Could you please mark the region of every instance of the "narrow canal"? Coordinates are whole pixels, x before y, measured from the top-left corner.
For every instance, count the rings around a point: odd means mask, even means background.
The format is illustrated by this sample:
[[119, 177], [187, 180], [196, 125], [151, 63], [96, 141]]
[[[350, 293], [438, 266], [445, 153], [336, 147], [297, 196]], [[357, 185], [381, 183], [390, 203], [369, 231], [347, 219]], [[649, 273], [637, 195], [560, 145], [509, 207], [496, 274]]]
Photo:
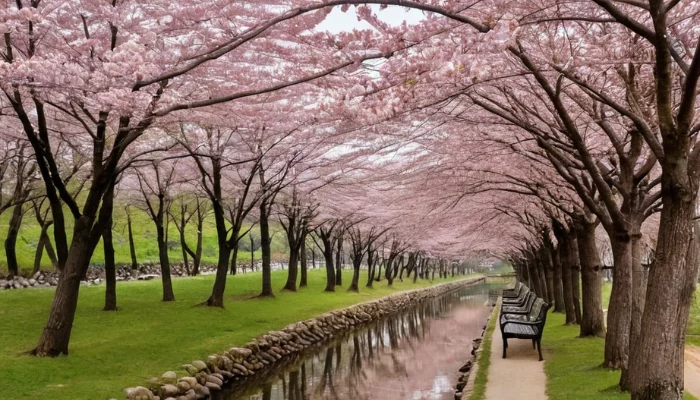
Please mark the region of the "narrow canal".
[[275, 370], [246, 382], [239, 382], [216, 395], [215, 400], [306, 400], [313, 399], [356, 400], [374, 399], [393, 400], [442, 400], [453, 399], [458, 369], [469, 359], [472, 348], [472, 339], [479, 336], [489, 312], [487, 305], [489, 289], [497, 286], [481, 283], [464, 288], [428, 301], [413, 309], [387, 318], [351, 332], [325, 347], [287, 360]]

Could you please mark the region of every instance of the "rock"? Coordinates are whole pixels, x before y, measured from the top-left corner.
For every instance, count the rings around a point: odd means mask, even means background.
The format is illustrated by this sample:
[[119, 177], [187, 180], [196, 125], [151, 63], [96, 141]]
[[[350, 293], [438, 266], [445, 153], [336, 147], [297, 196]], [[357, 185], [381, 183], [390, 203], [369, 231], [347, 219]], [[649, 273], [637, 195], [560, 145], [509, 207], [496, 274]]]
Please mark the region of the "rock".
[[208, 369], [207, 364], [200, 360], [196, 360], [191, 363], [192, 367], [193, 365], [196, 369], [197, 367], [197, 371], [202, 371]]
[[42, 271], [40, 270], [36, 272], [32, 277], [34, 279], [39, 279], [40, 276], [42, 276]]
[[197, 396], [201, 398], [206, 398], [210, 397], [211, 393], [210, 389], [206, 386], [200, 385], [199, 384], [193, 388]]
[[12, 284], [12, 286], [14, 289], [18, 289], [22, 288], [22, 286], [20, 282], [16, 281], [15, 280]]
[[191, 389], [193, 387], [187, 382], [183, 381], [179, 381], [176, 385], [180, 393], [184, 393]]
[[168, 384], [164, 385], [160, 388], [160, 393], [161, 397], [173, 397], [178, 395], [179, 391], [178, 387], [174, 385]]
[[52, 286], [57, 286], [58, 284], [58, 280], [55, 278], [50, 278], [48, 281], [48, 283]]
[[98, 278], [94, 280], [91, 282], [94, 284], [100, 284], [101, 282], [102, 281]]
[[198, 383], [196, 378], [190, 376], [188, 377], [183, 377], [178, 380], [178, 382], [184, 382], [186, 383], [192, 388]]
[[212, 382], [206, 382], [205, 385], [205, 387], [211, 390], [215, 391], [219, 391], [221, 390], [221, 386], [216, 384]]
[[188, 374], [193, 376], [194, 375], [199, 371], [196, 367], [191, 364], [183, 364], [182, 367]]
[[162, 382], [173, 383], [177, 380], [177, 375], [175, 372], [171, 371], [167, 371], [161, 377]]
[[150, 390], [146, 388], [141, 386], [134, 387], [125, 389], [126, 398], [130, 400], [155, 400], [155, 396], [153, 394]]
[[189, 391], [185, 393], [184, 400], [197, 400], [197, 393], [192, 389], [189, 390]]
[[470, 359], [464, 366], [462, 366], [459, 370], [459, 372], [463, 372], [462, 373], [470, 371], [472, 367], [473, 363]]
[[223, 385], [223, 381], [217, 377], [212, 375], [208, 375], [206, 378], [206, 382], [213, 383], [220, 387], [221, 386]]
[[33, 279], [29, 279], [28, 282], [30, 286], [32, 286], [36, 285], [37, 281], [36, 280], [32, 278]]

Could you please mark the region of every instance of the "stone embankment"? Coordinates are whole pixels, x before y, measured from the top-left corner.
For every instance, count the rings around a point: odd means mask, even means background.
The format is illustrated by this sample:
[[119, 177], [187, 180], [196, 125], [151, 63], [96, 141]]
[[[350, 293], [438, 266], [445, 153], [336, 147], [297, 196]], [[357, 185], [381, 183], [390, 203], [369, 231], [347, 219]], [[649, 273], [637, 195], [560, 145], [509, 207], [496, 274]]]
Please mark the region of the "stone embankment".
[[219, 391], [227, 383], [234, 384], [263, 373], [284, 358], [324, 345], [339, 336], [367, 323], [397, 312], [411, 308], [426, 300], [483, 280], [483, 278], [472, 278], [394, 294], [375, 300], [357, 304], [346, 308], [332, 311], [307, 320], [291, 324], [278, 331], [272, 331], [254, 339], [243, 347], [234, 347], [220, 354], [211, 355], [205, 360], [196, 360], [182, 366], [183, 370], [179, 375], [173, 371], [166, 372], [159, 378], [152, 378], [147, 385], [125, 389], [127, 400], [194, 400], [210, 398], [212, 392]]
[[[0, 290], [48, 287], [57, 286], [60, 273], [58, 270], [46, 271], [37, 271], [32, 277], [16, 276], [12, 278], [0, 275]], [[117, 281], [147, 280], [159, 277], [161, 273], [159, 264], [144, 264], [135, 269], [128, 267], [122, 267], [116, 270]], [[105, 272], [103, 268], [92, 266], [88, 269], [85, 279], [80, 282], [84, 285], [97, 285], [105, 282]], [[176, 277], [180, 277], [187, 276], [187, 272], [183, 264], [173, 264], [171, 267], [171, 276]], [[202, 265], [200, 268], [200, 274], [204, 275], [213, 274], [217, 271], [214, 265]]]

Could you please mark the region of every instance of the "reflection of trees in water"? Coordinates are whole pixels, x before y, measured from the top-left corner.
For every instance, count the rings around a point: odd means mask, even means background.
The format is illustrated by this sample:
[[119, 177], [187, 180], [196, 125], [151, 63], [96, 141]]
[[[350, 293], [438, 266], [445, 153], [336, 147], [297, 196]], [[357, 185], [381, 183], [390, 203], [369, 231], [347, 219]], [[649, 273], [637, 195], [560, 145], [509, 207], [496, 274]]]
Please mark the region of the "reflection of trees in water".
[[[412, 354], [418, 351], [419, 342], [423, 340], [430, 330], [431, 320], [445, 316], [459, 301], [480, 306], [485, 302], [489, 287], [479, 289], [471, 288], [434, 299], [405, 312], [387, 317], [381, 321], [377, 321], [355, 332], [313, 355], [289, 363], [286, 371], [273, 379], [263, 386], [258, 386], [256, 398], [239, 392], [238, 397], [232, 393], [228, 400], [261, 399], [280, 400], [309, 400], [313, 399], [336, 400], [344, 399], [361, 400], [370, 400], [378, 398], [375, 386], [396, 376], [408, 376], [409, 372], [407, 364], [411, 357], [406, 357], [403, 353]], [[273, 386], [280, 389], [273, 392]]]

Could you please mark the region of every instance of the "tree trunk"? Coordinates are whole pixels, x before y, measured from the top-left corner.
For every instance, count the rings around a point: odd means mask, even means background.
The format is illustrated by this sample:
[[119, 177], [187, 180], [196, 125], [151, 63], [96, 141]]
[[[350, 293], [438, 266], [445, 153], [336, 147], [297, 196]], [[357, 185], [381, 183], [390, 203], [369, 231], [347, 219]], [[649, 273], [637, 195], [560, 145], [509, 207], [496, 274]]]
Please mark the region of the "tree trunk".
[[337, 286], [342, 286], [342, 261], [341, 259], [343, 251], [343, 238], [340, 234], [336, 242], [337, 246], [335, 263], [336, 267], [335, 278], [336, 279], [335, 284]]
[[95, 218], [84, 215], [76, 220], [70, 247], [54, 295], [48, 319], [36, 348], [32, 351], [32, 355], [54, 357], [64, 354], [68, 355], [68, 347], [77, 305], [80, 286], [80, 280], [86, 271], [94, 249], [89, 240], [91, 229]]
[[238, 243], [236, 243], [233, 247], [230, 257], [230, 267], [229, 267], [231, 276], [232, 275], [236, 275], [237, 273], [237, 256], [239, 248]]
[[219, 251], [215, 281], [211, 294], [205, 303], [206, 306], [224, 308], [224, 298], [227, 276], [229, 268], [229, 257], [231, 252], [226, 242], [219, 242]]
[[353, 260], [353, 275], [351, 283], [349, 287], [348, 286], [348, 291], [360, 292], [359, 291], [359, 285], [360, 267], [362, 259], [362, 257], [360, 254], [359, 260]]
[[203, 250], [203, 218], [198, 221], [197, 230], [198, 228], [197, 237], [197, 242], [195, 251], [195, 255], [193, 261], [192, 274], [195, 276], [199, 274], [200, 269]]
[[528, 263], [528, 273], [531, 283], [530, 287], [535, 293], [539, 297], [544, 298], [542, 286], [540, 279], [541, 275], [538, 270], [540, 264], [533, 260]]
[[182, 254], [183, 264], [185, 268], [187, 275], [193, 276], [192, 275], [189, 263], [188, 254], [188, 248], [185, 235], [186, 218], [185, 217], [185, 210], [184, 204], [181, 208], [181, 212], [180, 219], [181, 217], [180, 225], [178, 229], [179, 236]]
[[553, 280], [554, 302], [554, 312], [559, 313], [566, 313], [566, 306], [564, 298], [563, 282], [562, 277], [562, 260], [560, 248], [563, 246], [559, 242], [559, 248], [555, 249], [552, 254], [553, 268]]
[[394, 263], [395, 257], [391, 253], [387, 259], [385, 267], [385, 277], [387, 281], [388, 286], [392, 286], [394, 277]]
[[299, 249], [300, 261], [300, 280], [299, 287], [307, 287], [307, 256], [306, 237], [306, 233], [302, 234], [300, 250]]
[[32, 275], [36, 274], [41, 268], [41, 263], [43, 256], [44, 250], [45, 250], [50, 259], [53, 266], [56, 267], [57, 263], [56, 255], [55, 253], [48, 234], [48, 229], [50, 225], [45, 223], [42, 227], [38, 244], [36, 250], [35, 254], [34, 265]]
[[375, 277], [375, 266], [370, 266], [369, 257], [368, 260], [368, 279], [365, 286], [369, 288], [372, 288]]
[[106, 290], [105, 293], [105, 303], [103, 311], [117, 311], [116, 280], [115, 251], [114, 249], [112, 234], [112, 220], [104, 230], [102, 235], [104, 255], [105, 267]]
[[[641, 247], [640, 242], [642, 238], [641, 232], [636, 231], [631, 235], [632, 257], [632, 291], [631, 296], [632, 308], [630, 322], [628, 359], [631, 359], [633, 353], [639, 350], [642, 319], [645, 306], [647, 281], [644, 269], [641, 262]], [[627, 391], [630, 390], [629, 373], [629, 363], [622, 371], [620, 382], [620, 388]]]
[[162, 284], [163, 294], [162, 301], [166, 302], [169, 301], [174, 301], [175, 299], [172, 287], [170, 268], [168, 250], [164, 226], [160, 223], [156, 223], [157, 227], [157, 236], [159, 253], [160, 269], [161, 267]]
[[[80, 228], [74, 230], [73, 239], [70, 247], [75, 250], [70, 252], [57, 286], [48, 320], [37, 346], [31, 353], [38, 356], [55, 357], [62, 354], [68, 355], [68, 347], [77, 305], [82, 270], [87, 268], [89, 260], [87, 235], [79, 232]], [[82, 228], [86, 231], [90, 228]]]
[[689, 314], [695, 290], [698, 271], [698, 238], [694, 233], [693, 219], [696, 215], [697, 185], [688, 181], [687, 168], [687, 159], [684, 152], [680, 155], [666, 153], [667, 159], [663, 161], [662, 186], [662, 205], [655, 258], [650, 268], [646, 296], [646, 305], [643, 312], [639, 340], [634, 344], [636, 349], [630, 354], [629, 379], [633, 400], [681, 400], [684, 382], [684, 357], [685, 337]]
[[[614, 369], [622, 369], [626, 380], [626, 374], [625, 370], [628, 364], [629, 341], [631, 317], [632, 273], [632, 252], [631, 239], [626, 231], [614, 231], [609, 233], [613, 260], [613, 282], [607, 317], [607, 331], [605, 340], [604, 367]], [[623, 385], [623, 379], [620, 380], [621, 388], [625, 389]]]
[[582, 318], [580, 295], [581, 292], [580, 287], [580, 262], [578, 241], [575, 232], [571, 232], [569, 240], [569, 251], [571, 270], [572, 298], [574, 306], [575, 316], [575, 324], [581, 324]]
[[553, 263], [550, 252], [548, 247], [543, 246], [543, 263], [547, 293], [547, 303], [551, 305], [555, 303], [554, 282], [554, 270]]
[[9, 222], [8, 231], [4, 246], [6, 255], [8, 271], [10, 276], [15, 276], [19, 275], [19, 269], [16, 254], [16, 241], [23, 217], [23, 204], [21, 203], [14, 206], [12, 215]]
[[323, 291], [330, 292], [335, 292], [335, 270], [333, 262], [333, 244], [331, 238], [325, 235], [322, 239], [324, 245], [323, 252], [325, 263], [327, 283], [326, 287]]
[[138, 268], [138, 264], [137, 259], [133, 234], [131, 216], [129, 212], [127, 212], [127, 223], [128, 237], [130, 253], [131, 261], [131, 266], [132, 270], [136, 270]]
[[299, 250], [296, 241], [289, 242], [290, 246], [289, 259], [288, 274], [287, 281], [283, 289], [285, 290], [296, 292], [297, 288], [296, 283], [298, 275], [298, 266]]
[[579, 246], [579, 253], [581, 269], [582, 291], [582, 318], [580, 328], [580, 336], [585, 337], [592, 336], [605, 337], [605, 331], [604, 316], [602, 308], [602, 273], [601, 265], [595, 240], [595, 224], [584, 222], [585, 223], [575, 224], [577, 237]]
[[269, 229], [268, 202], [263, 200], [260, 204], [260, 219], [259, 223], [260, 227], [261, 242], [262, 260], [262, 289], [259, 297], [272, 297], [273, 295], [271, 279], [271, 241]]
[[382, 262], [377, 262], [376, 265], [376, 270], [374, 274], [375, 280], [376, 282], [380, 282], [381, 281], [382, 273], [382, 267], [384, 264], [383, 260]]

